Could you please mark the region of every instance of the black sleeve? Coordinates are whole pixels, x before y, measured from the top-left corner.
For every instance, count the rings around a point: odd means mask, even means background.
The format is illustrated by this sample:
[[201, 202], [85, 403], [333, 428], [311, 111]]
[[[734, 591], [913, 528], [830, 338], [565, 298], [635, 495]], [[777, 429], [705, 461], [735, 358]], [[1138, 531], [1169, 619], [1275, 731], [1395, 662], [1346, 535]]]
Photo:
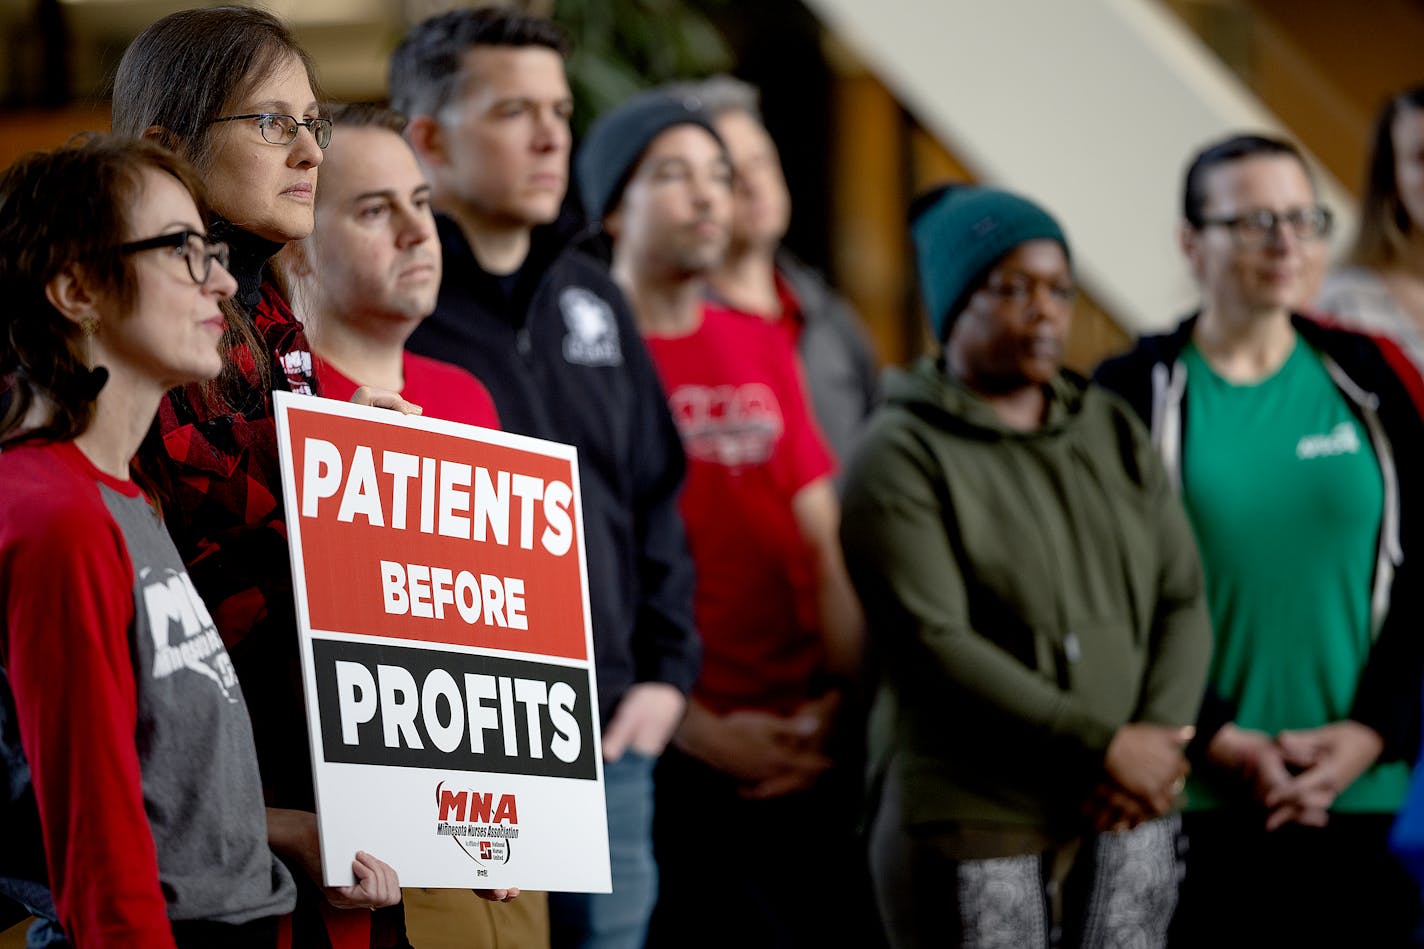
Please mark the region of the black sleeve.
[[1419, 572], [1406, 562], [1394, 578], [1389, 611], [1360, 676], [1350, 718], [1368, 726], [1380, 734], [1384, 742], [1380, 761], [1413, 761], [1418, 753], [1421, 739], [1421, 672], [1424, 668], [1424, 631], [1419, 628]]
[[1207, 756], [1207, 749], [1217, 732], [1235, 719], [1237, 710], [1234, 705], [1218, 692], [1208, 685], [1204, 693], [1201, 707], [1197, 718], [1195, 734], [1186, 751], [1186, 755], [1193, 768], [1199, 771], [1208, 769], [1210, 765]]
[[638, 444], [634, 459], [635, 524], [640, 592], [632, 640], [636, 681], [668, 682], [687, 694], [695, 681], [700, 668], [701, 646], [693, 615], [694, 568], [678, 504], [686, 463], [681, 441], [651, 359], [636, 332], [624, 346], [637, 394]]
[[[1151, 425], [1152, 407], [1152, 372], [1157, 360], [1141, 344], [1129, 352], [1106, 360], [1094, 370], [1093, 381], [1124, 400], [1145, 425]], [[1196, 734], [1187, 749], [1187, 756], [1196, 769], [1207, 768], [1206, 749], [1221, 728], [1234, 721], [1238, 710], [1232, 702], [1208, 685], [1205, 690], [1196, 724]]]
[[847, 348], [852, 354], [856, 369], [857, 381], [865, 416], [869, 416], [880, 400], [878, 362], [860, 316], [846, 299], [833, 291], [827, 290], [832, 294], [831, 305], [838, 330], [846, 340]]
[[1142, 423], [1151, 426], [1151, 361], [1141, 358], [1139, 351], [1135, 351], [1105, 360], [1094, 371], [1092, 381], [1127, 402]]
[[[1350, 717], [1376, 730], [1385, 741], [1381, 760], [1415, 760], [1421, 743], [1421, 689], [1424, 685], [1424, 575], [1424, 455], [1424, 425], [1408, 386], [1398, 373], [1415, 373], [1412, 366], [1402, 360], [1389, 361], [1374, 342], [1359, 336], [1358, 345], [1368, 350], [1375, 391], [1379, 399], [1378, 416], [1390, 445], [1398, 483], [1401, 561], [1391, 584], [1388, 610], [1359, 680]], [[1410, 381], [1418, 388], [1418, 376]]]

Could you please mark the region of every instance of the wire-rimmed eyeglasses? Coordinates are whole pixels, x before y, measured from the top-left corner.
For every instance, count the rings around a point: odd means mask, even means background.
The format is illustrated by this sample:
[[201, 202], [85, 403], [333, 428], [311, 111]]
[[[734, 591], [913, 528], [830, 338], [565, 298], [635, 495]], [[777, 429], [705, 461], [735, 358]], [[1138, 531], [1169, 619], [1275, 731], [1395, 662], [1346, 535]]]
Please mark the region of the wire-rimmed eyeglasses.
[[290, 145], [296, 140], [299, 128], [306, 127], [314, 138], [319, 148], [325, 149], [330, 142], [333, 122], [328, 118], [316, 118], [305, 120], [299, 120], [292, 115], [273, 113], [255, 113], [222, 117], [212, 120], [213, 123], [246, 120], [255, 120], [264, 140], [271, 144], [282, 146]]

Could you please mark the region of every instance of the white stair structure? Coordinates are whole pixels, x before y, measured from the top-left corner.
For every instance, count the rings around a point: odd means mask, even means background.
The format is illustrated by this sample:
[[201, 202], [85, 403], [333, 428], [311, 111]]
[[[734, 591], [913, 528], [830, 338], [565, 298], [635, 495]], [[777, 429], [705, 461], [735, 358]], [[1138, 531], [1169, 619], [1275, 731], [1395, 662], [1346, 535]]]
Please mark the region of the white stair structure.
[[[806, 0], [832, 32], [865, 62], [915, 117], [985, 183], [1007, 187], [1038, 199], [1061, 219], [1073, 245], [1076, 269], [1086, 289], [1130, 332], [1154, 331], [1172, 325], [1195, 301], [1195, 292], [1177, 245], [1181, 180], [1188, 158], [1206, 141], [1236, 131], [1283, 132], [1280, 122], [1163, 5], [1152, 0]], [[1353, 201], [1336, 181], [1321, 173], [1322, 198], [1337, 214], [1338, 236], [1353, 230]]]

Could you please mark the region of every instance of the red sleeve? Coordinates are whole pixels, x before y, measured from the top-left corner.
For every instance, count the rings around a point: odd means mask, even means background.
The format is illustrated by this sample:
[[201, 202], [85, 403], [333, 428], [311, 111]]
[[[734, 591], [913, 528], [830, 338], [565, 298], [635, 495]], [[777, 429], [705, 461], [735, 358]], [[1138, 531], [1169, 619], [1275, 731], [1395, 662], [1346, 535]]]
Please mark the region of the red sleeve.
[[402, 393], [404, 397], [422, 406], [425, 416], [464, 423], [497, 430], [500, 426], [497, 410], [488, 389], [472, 374], [460, 366], [408, 352], [404, 354], [405, 386]]
[[1388, 336], [1364, 331], [1355, 326], [1343, 323], [1332, 313], [1308, 312], [1307, 317], [1326, 327], [1368, 337], [1378, 348], [1386, 362], [1399, 379], [1408, 393], [1416, 411], [1424, 418], [1424, 381], [1419, 370], [1397, 342]]
[[431, 413], [428, 408], [425, 414], [434, 414], [438, 417], [495, 430], [500, 429], [498, 414], [488, 390], [473, 375], [458, 367], [450, 367], [457, 371], [448, 375], [440, 398], [435, 400], [438, 413]]
[[317, 355], [313, 355], [313, 368], [322, 396], [339, 401], [345, 401], [349, 402], [357, 387], [356, 383], [350, 380], [338, 370]]
[[62, 927], [76, 947], [174, 947], [159, 877], [155, 847], [144, 808], [136, 743], [137, 699], [128, 635], [134, 609], [132, 569], [119, 531], [102, 508], [70, 508], [33, 530], [22, 532], [3, 552], [3, 570], [9, 593], [5, 603], [6, 659], [24, 751], [31, 767], [51, 883]]
[[1380, 337], [1373, 337], [1387, 363], [1399, 378], [1410, 397], [1417, 412], [1424, 418], [1424, 383], [1417, 368], [1399, 346], [1391, 339]]
[[473, 424], [492, 429], [500, 430], [501, 426], [496, 406], [490, 394], [484, 385], [477, 380], [473, 383], [477, 391], [472, 394], [472, 407], [476, 420]]
[[785, 458], [783, 470], [790, 479], [789, 488], [794, 493], [819, 478], [829, 476], [835, 469], [834, 458], [817, 423], [809, 409], [810, 399], [800, 358], [784, 341], [786, 337], [778, 331], [779, 348], [787, 357], [781, 361], [782, 379], [779, 395], [783, 417], [784, 433], [781, 451]]

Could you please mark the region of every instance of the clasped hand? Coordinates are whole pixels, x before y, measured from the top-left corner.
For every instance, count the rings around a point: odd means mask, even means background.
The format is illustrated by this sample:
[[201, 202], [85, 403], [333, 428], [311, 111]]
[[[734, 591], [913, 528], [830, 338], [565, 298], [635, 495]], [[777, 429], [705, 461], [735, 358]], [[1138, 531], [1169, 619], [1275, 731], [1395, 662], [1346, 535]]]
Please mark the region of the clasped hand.
[[1189, 767], [1183, 750], [1195, 732], [1191, 726], [1176, 727], [1143, 723], [1130, 723], [1119, 728], [1110, 743], [1104, 758], [1105, 777], [1089, 796], [1084, 805], [1084, 813], [1096, 831], [1102, 832], [1128, 829], [1169, 812], [1181, 794]]
[[[1272, 831], [1290, 823], [1323, 828], [1335, 799], [1378, 759], [1384, 742], [1372, 728], [1346, 719], [1314, 728], [1281, 732], [1275, 736], [1229, 724], [1218, 731], [1206, 750], [1210, 762], [1236, 776], [1266, 813], [1265, 830]], [[1166, 813], [1179, 795], [1189, 768], [1182, 751], [1192, 731], [1136, 723], [1119, 728], [1104, 759], [1108, 778], [1096, 787], [1084, 805], [1085, 813], [1098, 831], [1126, 829]]]
[[740, 781], [742, 797], [769, 799], [809, 788], [833, 765], [824, 750], [841, 698], [833, 692], [804, 703], [789, 715], [744, 709], [720, 715], [695, 700], [690, 703], [687, 716], [675, 739], [682, 750]]
[[1328, 821], [1328, 812], [1336, 797], [1377, 760], [1384, 744], [1376, 731], [1353, 720], [1344, 720], [1309, 729], [1281, 732], [1273, 739], [1265, 733], [1227, 725], [1213, 738], [1206, 754], [1214, 763], [1239, 776], [1266, 813], [1266, 830], [1274, 830], [1290, 822], [1322, 828]]

